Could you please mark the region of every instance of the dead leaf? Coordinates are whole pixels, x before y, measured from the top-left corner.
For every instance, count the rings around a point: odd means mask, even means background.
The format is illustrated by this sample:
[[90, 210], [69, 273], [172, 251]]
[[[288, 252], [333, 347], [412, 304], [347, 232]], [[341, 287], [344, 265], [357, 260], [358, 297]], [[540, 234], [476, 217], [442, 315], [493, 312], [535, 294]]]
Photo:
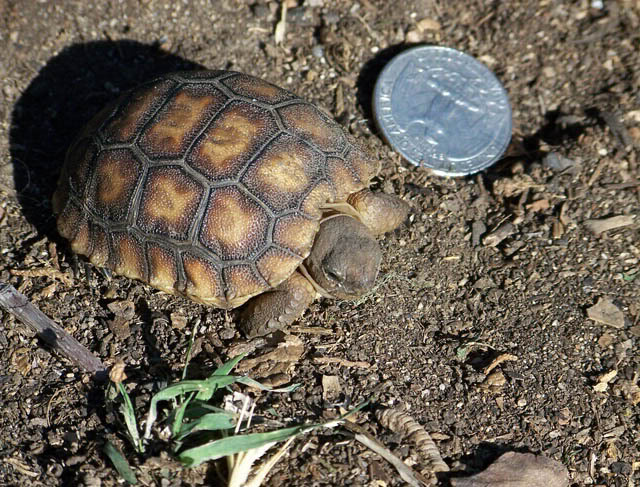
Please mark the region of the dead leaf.
[[24, 376], [28, 375], [31, 370], [32, 359], [31, 356], [30, 349], [25, 347], [20, 347], [15, 350], [12, 354], [11, 359], [12, 365]]
[[112, 382], [116, 384], [121, 383], [127, 378], [125, 371], [124, 372], [125, 366], [125, 362], [120, 358], [118, 358], [109, 373], [109, 378]]
[[600, 297], [597, 303], [593, 306], [587, 309], [587, 316], [594, 321], [608, 325], [618, 329], [623, 328], [625, 323], [624, 313], [616, 306], [610, 298], [606, 297]]
[[529, 453], [508, 452], [504, 454], [484, 471], [471, 477], [461, 478], [451, 478], [452, 487], [567, 487], [569, 483], [568, 472], [564, 465], [554, 460]]
[[243, 360], [236, 366], [236, 371], [244, 373], [250, 372], [250, 376], [261, 379], [271, 377], [276, 378], [279, 384], [284, 378], [282, 374], [288, 376], [301, 357], [304, 351], [304, 347], [301, 339], [292, 335], [288, 335], [283, 342], [279, 343], [276, 348], [259, 356]]

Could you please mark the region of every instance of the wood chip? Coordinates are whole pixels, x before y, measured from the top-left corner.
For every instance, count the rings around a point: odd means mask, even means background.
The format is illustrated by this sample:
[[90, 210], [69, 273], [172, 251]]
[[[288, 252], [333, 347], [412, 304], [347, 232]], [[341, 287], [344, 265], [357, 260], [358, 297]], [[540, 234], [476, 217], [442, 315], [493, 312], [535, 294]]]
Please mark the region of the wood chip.
[[437, 20], [429, 18], [424, 18], [417, 22], [416, 26], [421, 32], [426, 31], [437, 31], [441, 30], [441, 24]]
[[287, 3], [282, 1], [281, 8], [281, 15], [280, 19], [276, 25], [274, 35], [275, 44], [277, 45], [281, 44], [284, 40], [286, 32], [287, 20], [286, 21], [287, 15]]
[[534, 189], [540, 191], [544, 189], [545, 186], [535, 183], [532, 177], [526, 174], [517, 174], [508, 178], [501, 178], [495, 181], [493, 185], [493, 195], [501, 197], [510, 198], [518, 195], [529, 189]]
[[562, 463], [545, 457], [527, 453], [508, 452], [504, 454], [484, 471], [471, 477], [461, 478], [451, 478], [451, 487], [567, 487], [569, 483], [568, 471]]
[[135, 317], [135, 304], [129, 300], [125, 300], [121, 301], [115, 301], [108, 304], [107, 307], [115, 315], [113, 319], [108, 321], [107, 324], [110, 330], [118, 340], [122, 341], [127, 339], [131, 335], [130, 324], [131, 320]]
[[20, 374], [24, 376], [28, 375], [31, 370], [32, 358], [30, 349], [25, 347], [21, 347], [14, 350], [11, 356], [11, 364]]
[[496, 229], [484, 237], [483, 242], [484, 245], [494, 247], [496, 246], [509, 236], [515, 233], [516, 229], [514, 225], [509, 222], [505, 222]]
[[185, 328], [188, 322], [188, 321], [187, 317], [179, 313], [175, 312], [170, 314], [170, 319], [172, 328], [179, 330], [181, 330]]
[[487, 230], [486, 226], [483, 222], [479, 220], [475, 220], [472, 224], [472, 245], [475, 247], [479, 245], [481, 237]]
[[526, 205], [527, 210], [531, 211], [532, 212], [540, 212], [546, 210], [550, 208], [550, 204], [548, 199], [540, 199]]
[[595, 321], [619, 329], [623, 328], [625, 324], [625, 320], [623, 312], [616, 306], [610, 298], [606, 297], [600, 297], [597, 303], [593, 306], [587, 309], [587, 317]]
[[602, 375], [598, 379], [598, 383], [593, 386], [594, 391], [599, 392], [604, 392], [607, 390], [609, 382], [615, 378], [618, 372], [618, 371], [614, 369]]
[[597, 236], [599, 236], [606, 231], [631, 225], [634, 223], [635, 215], [620, 215], [602, 219], [591, 219], [584, 222], [585, 226], [593, 233]]
[[343, 390], [338, 376], [330, 375], [322, 375], [322, 386], [323, 390], [322, 395], [323, 399], [328, 402], [333, 402], [337, 400], [340, 396]]
[[484, 382], [481, 385], [481, 389], [490, 392], [499, 392], [506, 383], [506, 378], [504, 374], [501, 370], [497, 370], [488, 375]]

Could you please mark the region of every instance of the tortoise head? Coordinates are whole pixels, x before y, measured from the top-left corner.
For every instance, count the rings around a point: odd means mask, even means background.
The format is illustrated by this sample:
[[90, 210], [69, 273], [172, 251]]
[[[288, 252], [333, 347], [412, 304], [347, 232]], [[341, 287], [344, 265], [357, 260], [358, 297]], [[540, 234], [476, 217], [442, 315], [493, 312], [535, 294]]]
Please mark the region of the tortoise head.
[[310, 254], [305, 261], [306, 267], [310, 275], [323, 290], [335, 297], [342, 299], [354, 299], [368, 292], [373, 286], [378, 273], [382, 255], [378, 244], [365, 225], [351, 217], [343, 215], [339, 215], [323, 221], [317, 234]]

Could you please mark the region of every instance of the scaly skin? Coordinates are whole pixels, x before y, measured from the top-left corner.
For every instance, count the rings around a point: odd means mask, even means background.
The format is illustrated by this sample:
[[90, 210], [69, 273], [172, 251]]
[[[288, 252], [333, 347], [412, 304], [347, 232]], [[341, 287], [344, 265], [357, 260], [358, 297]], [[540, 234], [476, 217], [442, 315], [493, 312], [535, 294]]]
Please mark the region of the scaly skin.
[[273, 290], [252, 298], [243, 309], [240, 316], [240, 329], [249, 337], [265, 335], [274, 331], [285, 329], [302, 315], [306, 309], [317, 296], [333, 297], [341, 299], [354, 299], [368, 292], [374, 285], [381, 259], [381, 251], [373, 235], [392, 231], [405, 220], [410, 206], [396, 196], [372, 192], [366, 189], [350, 196], [348, 201], [357, 211], [360, 221], [351, 216], [338, 214], [327, 218], [321, 225], [315, 239], [311, 253], [304, 263], [309, 279], [302, 273], [297, 271]]

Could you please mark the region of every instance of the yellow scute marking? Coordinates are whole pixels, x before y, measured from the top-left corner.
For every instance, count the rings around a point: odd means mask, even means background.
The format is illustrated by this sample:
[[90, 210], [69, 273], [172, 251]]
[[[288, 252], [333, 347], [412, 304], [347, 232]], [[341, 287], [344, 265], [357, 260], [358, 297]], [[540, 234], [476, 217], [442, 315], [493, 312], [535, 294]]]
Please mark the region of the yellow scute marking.
[[[115, 118], [108, 128], [108, 131], [112, 131], [114, 138], [118, 141], [125, 141], [134, 136], [139, 124], [151, 106], [154, 100], [154, 89], [150, 88], [135, 97], [122, 115]], [[97, 115], [96, 120], [100, 120], [100, 115]]]
[[203, 301], [211, 301], [212, 299], [221, 295], [218, 283], [219, 279], [218, 273], [207, 263], [195, 257], [185, 257], [183, 263], [185, 272], [187, 279], [187, 286], [186, 291], [187, 295], [191, 296]]
[[215, 204], [215, 208], [210, 214], [212, 222], [211, 231], [219, 241], [231, 247], [241, 244], [249, 236], [251, 229], [251, 224], [253, 217], [252, 213], [243, 205], [238, 201], [229, 195], [229, 197], [219, 199]]
[[265, 290], [266, 286], [253, 275], [253, 273], [248, 266], [233, 266], [225, 269], [224, 273], [225, 281], [227, 285], [226, 296], [229, 306], [233, 308], [239, 306], [248, 300], [248, 298], [257, 294]]
[[306, 187], [309, 181], [304, 169], [304, 162], [294, 153], [288, 153], [281, 150], [267, 156], [261, 161], [257, 171], [257, 176], [262, 184], [275, 189], [287, 193], [301, 191]]
[[257, 119], [251, 119], [239, 111], [229, 111], [222, 119], [209, 130], [199, 149], [200, 155], [211, 168], [214, 173], [227, 168], [239, 157], [245, 155], [255, 137], [264, 126], [263, 120]]
[[118, 251], [119, 261], [116, 266], [115, 272], [130, 278], [143, 280], [144, 276], [142, 274], [141, 252], [137, 243], [131, 237], [125, 236], [118, 241]]
[[193, 210], [194, 200], [199, 196], [199, 192], [193, 190], [193, 188], [173, 179], [170, 175], [156, 175], [152, 182], [151, 199], [148, 205], [145, 205], [145, 212], [152, 218], [165, 221], [172, 224], [174, 228], [180, 227], [185, 215], [190, 214]]
[[76, 253], [83, 255], [87, 255], [90, 249], [89, 228], [87, 221], [83, 219], [83, 221], [79, 223], [77, 232], [71, 244], [72, 250]]
[[256, 264], [259, 271], [263, 277], [267, 280], [270, 285], [275, 287], [292, 274], [294, 270], [300, 265], [300, 259], [277, 249], [271, 249], [259, 258]]
[[305, 258], [309, 254], [314, 237], [319, 225], [318, 221], [310, 220], [296, 216], [282, 217], [277, 223], [274, 230], [276, 243], [287, 248]]
[[150, 268], [149, 280], [151, 285], [157, 288], [167, 292], [173, 293], [176, 280], [176, 274], [175, 263], [172, 255], [161, 249], [156, 247], [150, 247], [148, 253]]
[[167, 107], [165, 112], [160, 115], [158, 120], [149, 130], [146, 136], [155, 141], [168, 151], [175, 153], [179, 152], [185, 135], [189, 134], [200, 122], [208, 106], [212, 105], [216, 100], [210, 96], [193, 96], [185, 92], [179, 92]]
[[123, 203], [122, 199], [127, 193], [131, 184], [131, 176], [126, 174], [127, 168], [128, 170], [126, 161], [118, 161], [116, 158], [111, 160], [105, 160], [99, 165], [98, 172], [98, 185], [97, 194], [100, 201], [105, 205], [112, 203]]
[[280, 112], [285, 122], [291, 130], [312, 141], [323, 150], [328, 151], [333, 151], [337, 150], [340, 142], [341, 130], [339, 126], [330, 123], [323, 119], [313, 107], [306, 105], [297, 104], [281, 108]]

